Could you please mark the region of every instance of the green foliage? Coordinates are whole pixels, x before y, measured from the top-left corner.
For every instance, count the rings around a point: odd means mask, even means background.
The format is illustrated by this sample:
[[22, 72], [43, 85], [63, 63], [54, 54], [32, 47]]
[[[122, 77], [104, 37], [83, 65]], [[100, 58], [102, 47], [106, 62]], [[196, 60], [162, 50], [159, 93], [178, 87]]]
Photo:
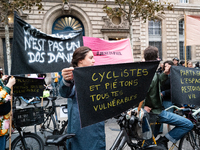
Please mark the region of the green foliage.
[[43, 9], [42, 0], [0, 0], [0, 6], [1, 10], [0, 8], [1, 17], [2, 19], [0, 20], [4, 21], [9, 13], [13, 13], [13, 11], [25, 10], [29, 10], [30, 13], [32, 9], [35, 5], [39, 11], [39, 14]]
[[[164, 2], [163, 3], [159, 2], [155, 2], [151, 0], [115, 0], [115, 4], [119, 5], [118, 6], [117, 8], [112, 8], [107, 5], [106, 0], [104, 0], [105, 2], [105, 4], [103, 8], [104, 12], [106, 12], [109, 17], [116, 16], [126, 15], [129, 22], [133, 22], [131, 21], [134, 20], [138, 18], [141, 18], [145, 23], [147, 19], [150, 20], [155, 19], [155, 16], [157, 12], [164, 14], [164, 9], [173, 10], [173, 4]], [[95, 3], [99, 0], [83, 0], [86, 1], [95, 2]]]

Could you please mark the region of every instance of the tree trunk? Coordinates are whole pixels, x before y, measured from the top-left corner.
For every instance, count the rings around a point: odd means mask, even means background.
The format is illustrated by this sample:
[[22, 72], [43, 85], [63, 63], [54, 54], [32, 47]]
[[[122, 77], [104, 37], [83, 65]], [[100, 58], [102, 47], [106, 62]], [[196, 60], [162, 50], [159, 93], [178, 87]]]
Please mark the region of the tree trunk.
[[5, 14], [5, 36], [6, 48], [7, 62], [8, 71], [8, 75], [10, 75], [11, 71], [11, 57], [10, 42], [9, 33], [8, 18], [8, 10]]
[[131, 21], [130, 20], [129, 27], [130, 39], [131, 49], [133, 57], [133, 61], [134, 60], [133, 49], [133, 29]]

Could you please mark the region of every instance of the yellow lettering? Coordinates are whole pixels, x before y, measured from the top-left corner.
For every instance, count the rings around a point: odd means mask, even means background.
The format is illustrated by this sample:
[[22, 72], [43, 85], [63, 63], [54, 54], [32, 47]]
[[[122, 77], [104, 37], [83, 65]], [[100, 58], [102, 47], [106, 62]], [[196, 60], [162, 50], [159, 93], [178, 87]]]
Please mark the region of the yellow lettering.
[[110, 71], [108, 72], [106, 77], [108, 78], [106, 79], [111, 79], [112, 77], [107, 76], [112, 72]]
[[95, 81], [99, 80], [97, 79], [99, 78], [95, 78], [94, 80], [94, 77], [96, 73], [95, 72], [92, 76], [92, 80]]
[[101, 78], [100, 82], [102, 82], [103, 78], [105, 74], [105, 72], [103, 72], [102, 76], [99, 72], [99, 74]]

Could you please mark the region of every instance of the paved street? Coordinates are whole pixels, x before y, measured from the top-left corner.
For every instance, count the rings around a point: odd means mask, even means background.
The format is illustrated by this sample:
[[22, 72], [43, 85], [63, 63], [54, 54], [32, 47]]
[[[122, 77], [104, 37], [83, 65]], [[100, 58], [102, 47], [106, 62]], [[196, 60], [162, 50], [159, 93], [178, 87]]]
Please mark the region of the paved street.
[[[105, 125], [106, 141], [106, 150], [110, 150], [109, 149], [112, 145], [119, 132], [119, 126], [117, 124], [115, 119], [110, 119], [106, 121]], [[57, 99], [57, 104], [62, 104], [67, 103], [67, 100], [63, 98], [62, 98], [58, 100]], [[45, 150], [56, 150], [56, 147], [54, 146], [45, 146]], [[33, 127], [26, 127], [25, 131], [29, 131], [34, 132], [34, 131]], [[164, 135], [167, 131], [166, 128], [166, 125], [164, 125], [164, 133], [163, 131]], [[44, 141], [45, 141], [45, 140], [44, 136], [39, 133], [38, 133]], [[16, 135], [17, 134], [12, 135], [12, 139], [13, 139], [17, 136]], [[60, 112], [59, 108], [58, 110], [57, 108], [58, 112], [58, 117], [60, 113]], [[60, 120], [65, 119], [59, 117]], [[171, 146], [171, 143], [169, 143], [169, 146]], [[130, 150], [128, 147], [126, 150]], [[176, 149], [174, 148], [174, 150], [178, 150]]]

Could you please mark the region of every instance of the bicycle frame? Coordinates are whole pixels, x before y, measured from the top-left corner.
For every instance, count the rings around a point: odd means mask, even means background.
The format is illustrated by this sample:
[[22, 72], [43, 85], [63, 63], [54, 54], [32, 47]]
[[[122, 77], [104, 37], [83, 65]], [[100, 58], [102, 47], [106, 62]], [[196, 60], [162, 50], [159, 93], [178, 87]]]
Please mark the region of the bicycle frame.
[[25, 134], [27, 133], [23, 133], [21, 129], [22, 128], [17, 128], [19, 134], [22, 144], [22, 145], [24, 149], [25, 150], [29, 150], [27, 146], [26, 140], [25, 142], [23, 135], [22, 134], [22, 133]]
[[118, 149], [117, 150], [119, 149], [120, 150], [122, 149], [126, 142], [129, 143], [126, 141], [128, 141], [126, 137], [128, 136], [125, 130], [126, 129], [124, 129], [120, 130], [120, 131], [112, 146], [110, 149], [111, 150], [116, 150], [115, 148], [117, 147]]
[[[47, 108], [48, 110], [47, 114], [46, 112], [46, 117], [43, 123], [42, 124], [41, 129], [44, 129], [44, 131], [47, 131], [48, 133], [48, 130], [45, 130], [45, 125], [49, 120], [49, 123], [47, 124], [47, 128], [50, 129], [49, 126], [51, 121], [52, 121], [54, 126], [52, 131], [54, 135], [58, 134], [62, 134], [64, 132], [66, 125], [67, 127], [68, 121], [64, 121], [63, 125], [62, 123], [62, 127], [59, 131], [60, 121], [61, 120], [58, 120], [57, 112], [56, 108], [59, 107], [63, 106], [67, 106], [67, 104], [65, 105], [56, 105], [55, 103], [56, 97], [55, 97], [51, 100], [52, 102], [52, 106], [51, 106]], [[36, 132], [36, 125], [35, 127], [35, 134]], [[50, 133], [52, 132], [50, 131], [49, 131]]]
[[[29, 100], [24, 98], [25, 97], [20, 96], [19, 98], [25, 102], [25, 103], [30, 104], [40, 103], [40, 98], [38, 97], [32, 97], [33, 100], [30, 101], [30, 98]], [[35, 101], [36, 100], [38, 101]]]

